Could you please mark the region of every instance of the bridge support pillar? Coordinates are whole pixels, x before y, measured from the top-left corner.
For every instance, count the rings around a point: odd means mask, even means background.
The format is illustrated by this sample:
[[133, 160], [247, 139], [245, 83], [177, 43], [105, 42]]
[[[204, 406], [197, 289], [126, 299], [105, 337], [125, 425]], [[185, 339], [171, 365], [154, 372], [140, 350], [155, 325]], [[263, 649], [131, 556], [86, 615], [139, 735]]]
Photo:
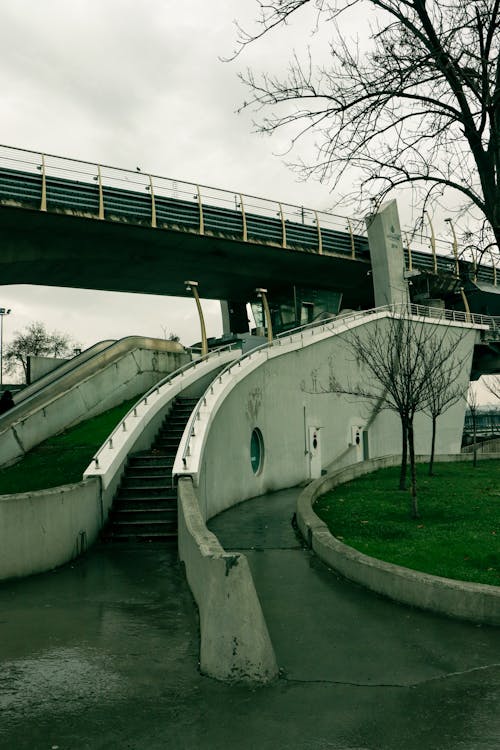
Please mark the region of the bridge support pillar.
[[396, 201], [392, 200], [382, 205], [377, 213], [366, 217], [367, 230], [372, 267], [373, 283], [375, 302], [375, 306], [406, 304], [410, 301], [409, 296], [408, 283], [405, 277], [405, 260], [397, 205]]
[[249, 322], [245, 302], [230, 300], [220, 300], [222, 319], [223, 335], [236, 334], [248, 334], [249, 330]]

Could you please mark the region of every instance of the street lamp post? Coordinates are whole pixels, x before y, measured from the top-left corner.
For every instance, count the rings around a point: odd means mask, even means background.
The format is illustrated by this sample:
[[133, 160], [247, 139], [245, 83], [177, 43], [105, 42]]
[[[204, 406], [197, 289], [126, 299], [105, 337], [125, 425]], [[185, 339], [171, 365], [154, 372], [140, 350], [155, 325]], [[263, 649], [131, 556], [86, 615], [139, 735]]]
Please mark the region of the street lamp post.
[[185, 287], [187, 291], [191, 291], [195, 300], [199, 318], [201, 333], [201, 356], [204, 357], [208, 355], [208, 344], [205, 324], [198, 291], [198, 281], [185, 281]]
[[273, 335], [272, 322], [271, 317], [270, 310], [267, 298], [267, 289], [262, 288], [258, 288], [254, 291], [257, 293], [257, 297], [261, 299], [263, 305], [264, 311], [264, 315], [267, 328], [267, 336], [268, 342], [270, 345], [273, 341]]
[[451, 218], [445, 218], [444, 221], [448, 223], [451, 229], [453, 240], [452, 244], [455, 262], [455, 274], [458, 278], [460, 274], [458, 255], [458, 244], [456, 235], [454, 227]]
[[12, 309], [0, 308], [0, 390], [3, 386], [3, 319], [5, 315], [9, 315]]

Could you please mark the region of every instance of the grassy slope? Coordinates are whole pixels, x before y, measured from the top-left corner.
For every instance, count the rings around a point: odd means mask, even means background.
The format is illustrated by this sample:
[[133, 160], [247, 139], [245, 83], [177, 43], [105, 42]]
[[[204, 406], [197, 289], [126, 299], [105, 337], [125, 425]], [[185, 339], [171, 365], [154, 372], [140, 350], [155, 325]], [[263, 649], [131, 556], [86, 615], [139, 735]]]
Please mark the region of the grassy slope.
[[431, 478], [426, 475], [427, 465], [418, 466], [418, 487], [421, 518], [413, 522], [409, 517], [409, 495], [397, 489], [399, 468], [381, 470], [339, 487], [318, 499], [314, 509], [339, 539], [362, 552], [386, 561], [429, 573], [462, 580], [500, 585], [500, 461], [482, 461], [475, 470], [470, 463], [445, 463], [435, 465], [436, 476]]
[[120, 420], [138, 399], [131, 399], [94, 418], [88, 420], [44, 442], [32, 450], [17, 464], [0, 470], [0, 494], [6, 494], [44, 489], [68, 483], [79, 482], [93, 455]]

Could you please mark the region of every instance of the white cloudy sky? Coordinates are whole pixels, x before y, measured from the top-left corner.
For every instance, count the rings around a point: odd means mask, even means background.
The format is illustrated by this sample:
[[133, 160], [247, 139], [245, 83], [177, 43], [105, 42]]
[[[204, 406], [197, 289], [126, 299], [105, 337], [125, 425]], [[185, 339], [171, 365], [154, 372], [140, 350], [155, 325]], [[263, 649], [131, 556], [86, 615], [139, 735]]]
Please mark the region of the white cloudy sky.
[[[283, 151], [287, 143], [255, 135], [250, 115], [237, 115], [236, 110], [245, 98], [245, 91], [236, 74], [247, 65], [271, 65], [276, 58], [276, 43], [262, 43], [235, 63], [222, 63], [219, 57], [230, 56], [236, 40], [234, 20], [251, 21], [256, 7], [254, 0], [185, 0], [43, 0], [17, 0], [0, 8], [0, 144], [8, 145], [134, 169], [139, 164], [143, 171], [317, 207], [330, 207], [332, 199], [326, 186], [299, 184], [275, 152]], [[3, 287], [0, 305], [13, 309], [5, 324], [5, 340], [31, 320], [41, 320], [49, 327], [70, 332], [85, 348], [96, 340], [134, 334], [162, 336], [164, 329], [178, 333], [186, 344], [199, 338], [192, 300], [24, 286]], [[206, 301], [204, 305], [209, 335], [221, 333], [219, 303]], [[284, 46], [301, 31], [300, 24], [281, 40]]]
[[[307, 17], [299, 15], [291, 26], [251, 47], [235, 62], [223, 63], [220, 58], [231, 54], [236, 40], [235, 19], [249, 25], [258, 7], [255, 0], [65, 0], [16, 0], [0, 8], [0, 144], [135, 169], [139, 164], [143, 171], [319, 208], [331, 208], [336, 202], [327, 185], [299, 182], [284, 164], [285, 136], [267, 138], [254, 133], [250, 114], [235, 113], [247, 94], [236, 74], [248, 66], [262, 70], [284, 67], [290, 50], [300, 44], [310, 27]], [[2, 289], [0, 305], [13, 309], [5, 324], [5, 340], [32, 320], [41, 320], [50, 328], [69, 332], [84, 348], [101, 339], [136, 334], [162, 337], [165, 330], [176, 332], [186, 344], [199, 338], [192, 300], [28, 286], [7, 286]], [[203, 301], [209, 335], [218, 335], [221, 328], [218, 302]], [[367, 33], [367, 19], [353, 19], [347, 34]]]

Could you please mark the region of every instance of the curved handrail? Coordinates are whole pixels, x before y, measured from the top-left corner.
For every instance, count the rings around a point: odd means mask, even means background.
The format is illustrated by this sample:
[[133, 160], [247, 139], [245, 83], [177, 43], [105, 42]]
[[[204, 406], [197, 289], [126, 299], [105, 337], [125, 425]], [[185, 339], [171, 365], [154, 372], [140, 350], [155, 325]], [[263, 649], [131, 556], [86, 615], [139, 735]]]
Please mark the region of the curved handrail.
[[[29, 175], [26, 166], [30, 167], [32, 175], [41, 173], [40, 209], [46, 211], [48, 180], [52, 172], [74, 175], [73, 187], [97, 184], [98, 196], [94, 218], [103, 219], [107, 190], [117, 190], [108, 183], [121, 183], [123, 187], [141, 197], [149, 196], [140, 212], [142, 220], [148, 218], [151, 227], [158, 228], [157, 203], [161, 199], [190, 205], [198, 212], [198, 232], [203, 235], [206, 231], [204, 216], [205, 210], [225, 213], [229, 223], [226, 230], [235, 235], [236, 221], [238, 228], [236, 232], [245, 242], [249, 241], [249, 221], [256, 218], [263, 223], [254, 241], [288, 246], [289, 228], [297, 234], [301, 228], [306, 231], [301, 238], [302, 245], [291, 242], [295, 249], [303, 249], [320, 254], [343, 254], [359, 260], [360, 251], [369, 254], [363, 218], [356, 219], [325, 211], [248, 194], [170, 178], [136, 169], [136, 171], [105, 164], [98, 164], [78, 159], [0, 144], [0, 148], [8, 153], [0, 158], [18, 165], [18, 169]], [[438, 260], [443, 263], [446, 257], [453, 257], [453, 243], [448, 240], [435, 239], [440, 248]], [[413, 264], [425, 268], [429, 254], [427, 245], [425, 251], [413, 250]], [[480, 264], [476, 272], [487, 280], [491, 277], [496, 286], [496, 268]], [[275, 225], [267, 239], [263, 234], [271, 225]], [[354, 241], [361, 243], [364, 247], [354, 248]], [[103, 169], [111, 174], [103, 176]], [[430, 239], [421, 235], [421, 241]], [[411, 243], [418, 244], [414, 236]], [[324, 243], [327, 237], [330, 248]], [[352, 229], [356, 224], [356, 235]]]
[[116, 339], [107, 339], [94, 344], [78, 354], [62, 362], [49, 372], [45, 374], [28, 385], [14, 395], [14, 402], [16, 406], [64, 374], [66, 374], [90, 359], [97, 354], [102, 352], [111, 346], [116, 343]]
[[212, 350], [206, 355], [196, 358], [170, 373], [153, 386], [144, 394], [138, 399], [116, 426], [94, 455], [91, 460], [94, 464], [95, 468], [99, 468], [99, 457], [105, 450], [113, 448], [113, 438], [119, 433], [126, 431], [127, 427], [127, 420], [137, 416], [137, 409], [141, 404], [147, 405], [149, 397], [155, 393], [159, 395], [161, 389], [170, 384], [176, 378], [185, 374], [203, 362], [207, 361], [215, 356], [238, 347], [238, 342], [231, 342], [231, 343]]
[[0, 432], [5, 430], [31, 413], [41, 408], [60, 392], [65, 385], [69, 387], [73, 384], [75, 373], [84, 368], [87, 376], [92, 374], [105, 363], [110, 364], [123, 354], [148, 342], [155, 342], [155, 348], [165, 347], [165, 351], [181, 353], [185, 350], [180, 344], [178, 349], [172, 349], [172, 342], [168, 342], [162, 339], [154, 339], [150, 337], [128, 336], [114, 342], [107, 347], [93, 354], [90, 358], [77, 362], [68, 370], [61, 371], [45, 385], [31, 393], [22, 401], [0, 417]]
[[[280, 334], [271, 342], [267, 342], [247, 352], [236, 361], [230, 363], [218, 373], [217, 378], [220, 384], [225, 375], [229, 373], [235, 366], [241, 367], [242, 363], [257, 353], [268, 351], [277, 343], [281, 346], [281, 340], [289, 336], [291, 343], [298, 336], [303, 337], [304, 332], [312, 329], [313, 336], [315, 329], [328, 330], [332, 331], [337, 323], [341, 325], [379, 313], [388, 312], [395, 314], [410, 314], [416, 316], [480, 326], [495, 330], [500, 329], [500, 318], [437, 308], [432, 308], [412, 303], [408, 305], [386, 305], [356, 312], [343, 316], [337, 315], [323, 321], [310, 323], [304, 325]], [[181, 458], [183, 466], [187, 466], [187, 459], [190, 454], [190, 447], [191, 437], [195, 436], [194, 424], [200, 419], [199, 414], [202, 406], [206, 405], [206, 397], [209, 390], [213, 390], [213, 383], [199, 400], [192, 413], [186, 432], [187, 436]]]

